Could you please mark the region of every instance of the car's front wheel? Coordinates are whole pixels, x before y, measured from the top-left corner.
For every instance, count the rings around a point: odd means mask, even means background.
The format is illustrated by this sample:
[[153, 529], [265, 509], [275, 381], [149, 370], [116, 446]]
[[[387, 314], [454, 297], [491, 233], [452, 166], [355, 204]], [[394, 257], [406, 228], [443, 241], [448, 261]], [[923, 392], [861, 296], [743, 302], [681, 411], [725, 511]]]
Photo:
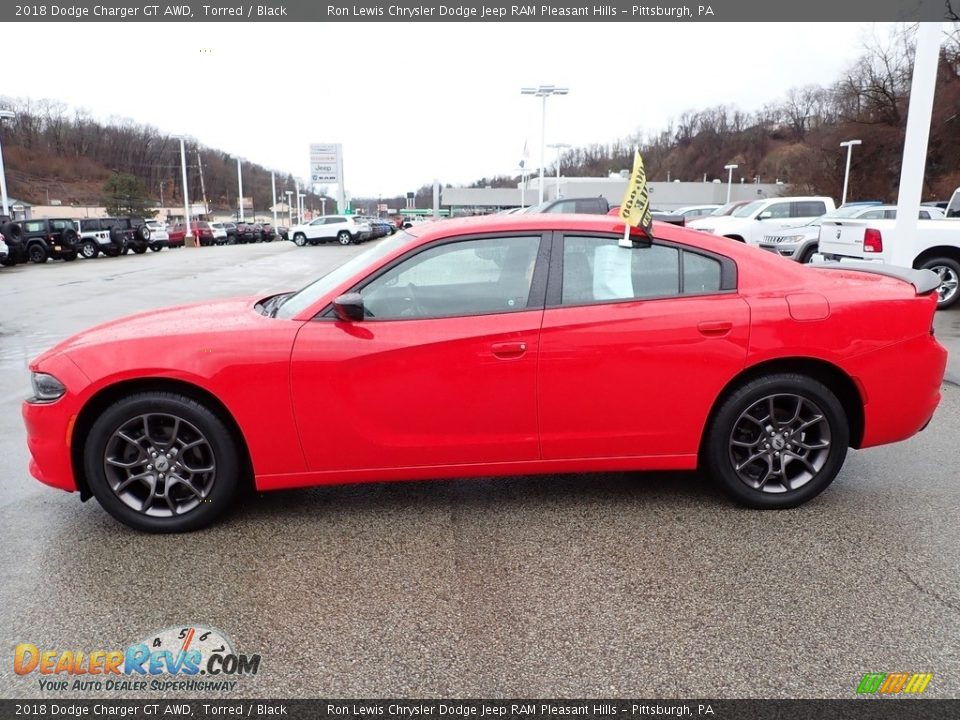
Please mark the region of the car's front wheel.
[[207, 406], [187, 396], [169, 392], [150, 392], [131, 395], [111, 404], [94, 422], [84, 444], [84, 468], [91, 491], [105, 509], [117, 519], [135, 529], [157, 533], [192, 531], [206, 526], [227, 509], [237, 493], [241, 464], [237, 444], [222, 419]]
[[835, 394], [821, 382], [800, 374], [784, 373], [760, 377], [744, 384], [729, 395], [719, 407], [708, 430], [704, 452], [707, 468], [727, 493], [740, 504], [759, 509], [779, 509], [795, 507], [815, 497], [833, 481], [843, 464], [849, 442], [849, 428], [846, 414]]
[[295, 233], [293, 240], [294, 244], [299, 247], [305, 247], [307, 239], [304, 233]]

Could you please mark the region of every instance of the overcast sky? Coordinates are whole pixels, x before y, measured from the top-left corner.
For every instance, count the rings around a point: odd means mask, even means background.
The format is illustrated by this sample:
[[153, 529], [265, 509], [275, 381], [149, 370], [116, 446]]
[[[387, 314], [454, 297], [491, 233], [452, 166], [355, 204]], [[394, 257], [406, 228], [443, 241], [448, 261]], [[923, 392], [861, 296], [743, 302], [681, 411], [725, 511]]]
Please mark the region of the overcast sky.
[[[3, 77], [4, 96], [57, 99], [101, 117], [124, 116], [171, 133], [187, 133], [207, 145], [298, 176], [308, 177], [310, 142], [338, 142], [344, 145], [346, 188], [352, 196], [396, 195], [438, 178], [442, 183], [463, 184], [481, 177], [515, 172], [527, 141], [531, 165], [539, 166], [541, 100], [519, 95], [521, 86], [543, 84], [568, 85], [571, 94], [547, 100], [547, 141], [580, 144], [611, 141], [640, 130], [655, 131], [686, 110], [726, 103], [752, 111], [783, 96], [789, 88], [810, 83], [830, 84], [860, 53], [870, 36], [887, 37], [887, 24], [827, 24], [557, 23], [176, 24], [42, 24], [46, 52], [38, 52]], [[117, 52], [74, 51], [80, 30], [85, 37], [120, 38]], [[320, 72], [333, 81], [322, 85], [309, 79]]]

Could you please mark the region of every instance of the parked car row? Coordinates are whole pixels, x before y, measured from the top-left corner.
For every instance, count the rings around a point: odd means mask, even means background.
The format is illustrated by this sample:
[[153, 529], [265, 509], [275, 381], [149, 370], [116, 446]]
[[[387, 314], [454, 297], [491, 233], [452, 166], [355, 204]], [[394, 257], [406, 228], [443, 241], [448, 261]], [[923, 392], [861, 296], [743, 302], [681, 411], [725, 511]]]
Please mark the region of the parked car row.
[[[183, 223], [168, 226], [160, 221], [136, 217], [72, 218], [49, 218], [14, 221], [8, 216], [0, 216], [0, 263], [7, 266], [28, 262], [39, 264], [52, 260], [74, 261], [78, 256], [90, 260], [102, 254], [110, 258], [129, 253], [142, 254], [150, 250], [157, 252], [165, 248], [179, 248], [185, 245], [186, 227]], [[192, 221], [189, 227], [201, 246], [271, 242], [278, 236], [285, 237], [286, 227], [280, 235], [270, 223], [219, 222]]]
[[158, 250], [171, 246], [169, 239], [160, 229], [153, 227], [142, 218], [122, 217], [73, 219], [69, 218], [47, 218], [13, 221], [8, 217], [0, 216], [0, 234], [7, 249], [5, 256], [0, 259], [0, 263], [7, 266], [27, 262], [41, 264], [51, 259], [71, 262], [79, 256], [86, 258], [94, 258], [101, 253], [113, 257], [130, 252], [142, 254], [148, 249]]

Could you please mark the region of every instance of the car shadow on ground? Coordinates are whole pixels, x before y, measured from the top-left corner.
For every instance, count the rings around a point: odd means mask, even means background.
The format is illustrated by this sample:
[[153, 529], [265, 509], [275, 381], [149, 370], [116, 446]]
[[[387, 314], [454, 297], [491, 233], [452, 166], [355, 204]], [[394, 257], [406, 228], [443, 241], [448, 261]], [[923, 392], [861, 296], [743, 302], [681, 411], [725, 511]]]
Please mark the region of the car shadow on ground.
[[531, 506], [564, 507], [574, 504], [609, 503], [638, 503], [653, 507], [732, 506], [707, 475], [694, 472], [619, 472], [615, 473], [585, 473], [538, 476], [520, 476], [369, 483], [327, 486], [302, 489], [247, 493], [231, 511], [227, 520], [263, 518], [269, 520], [319, 517], [331, 512], [374, 513], [383, 511], [428, 510], [447, 509], [470, 513], [493, 509], [526, 509]]

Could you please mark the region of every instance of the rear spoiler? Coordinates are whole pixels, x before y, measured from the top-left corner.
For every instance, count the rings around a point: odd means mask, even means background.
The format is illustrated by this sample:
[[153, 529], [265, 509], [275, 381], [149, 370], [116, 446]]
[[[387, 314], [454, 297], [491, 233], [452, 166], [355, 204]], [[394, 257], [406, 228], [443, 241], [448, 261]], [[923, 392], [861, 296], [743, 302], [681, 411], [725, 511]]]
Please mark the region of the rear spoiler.
[[811, 266], [820, 269], [854, 270], [860, 272], [865, 272], [894, 278], [913, 285], [917, 295], [924, 295], [937, 290], [941, 282], [940, 278], [934, 271], [923, 269], [914, 269], [871, 262], [833, 262], [817, 263]]

